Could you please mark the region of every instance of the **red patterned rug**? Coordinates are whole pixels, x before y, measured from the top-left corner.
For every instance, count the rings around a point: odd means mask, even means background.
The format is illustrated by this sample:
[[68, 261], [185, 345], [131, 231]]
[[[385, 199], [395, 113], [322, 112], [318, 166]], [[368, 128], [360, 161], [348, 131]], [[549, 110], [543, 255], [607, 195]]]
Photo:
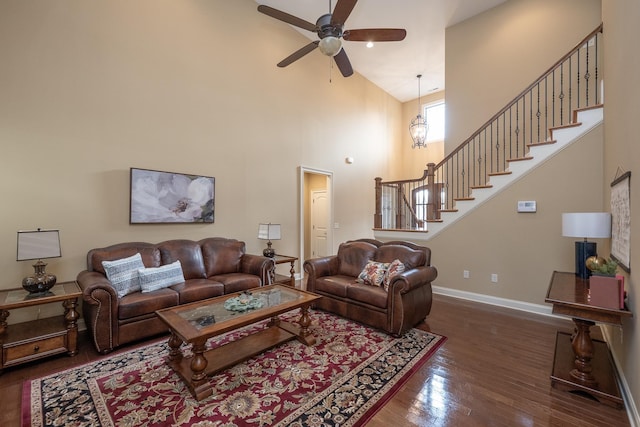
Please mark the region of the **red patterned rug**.
[[[428, 359], [447, 338], [415, 329], [411, 330], [401, 338], [394, 338], [381, 332], [321, 311], [312, 311], [312, 332], [317, 338], [316, 344], [310, 348], [294, 340], [286, 343], [210, 378], [214, 391], [213, 395], [199, 402], [192, 397], [179, 378], [164, 362], [168, 353], [166, 340], [45, 377], [28, 381], [23, 384], [22, 426], [195, 426], [199, 427], [268, 426], [363, 426], [393, 395], [416, 370]], [[208, 347], [215, 347], [265, 327], [264, 322], [208, 341]]]

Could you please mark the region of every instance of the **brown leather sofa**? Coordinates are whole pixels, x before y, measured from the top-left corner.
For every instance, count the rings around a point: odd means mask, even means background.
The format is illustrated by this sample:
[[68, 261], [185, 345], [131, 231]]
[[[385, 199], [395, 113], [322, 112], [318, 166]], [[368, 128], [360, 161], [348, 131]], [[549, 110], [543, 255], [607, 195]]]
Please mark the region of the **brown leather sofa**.
[[[393, 241], [385, 243], [370, 239], [361, 239], [342, 243], [336, 256], [305, 260], [304, 267], [307, 277], [307, 290], [325, 297], [316, 303], [316, 307], [385, 331], [398, 337], [423, 320], [429, 314], [432, 303], [432, 292], [431, 283], [437, 276], [437, 271], [430, 263], [431, 252], [429, 248], [402, 241]], [[390, 263], [397, 259], [403, 263], [405, 271], [394, 276], [389, 281], [387, 292], [383, 287], [358, 282], [357, 278], [369, 260], [385, 263]]]
[[[234, 239], [220, 238], [207, 238], [199, 241], [183, 240], [171, 240], [156, 244], [140, 242], [122, 243], [103, 248], [91, 249], [87, 255], [87, 269], [78, 274], [77, 281], [83, 292], [83, 314], [88, 329], [92, 335], [94, 344], [99, 353], [107, 353], [117, 347], [140, 339], [167, 332], [167, 327], [155, 314], [156, 310], [253, 288], [269, 283], [269, 273], [274, 268], [273, 259], [245, 253], [245, 243]], [[180, 261], [185, 281], [169, 287], [148, 292], [136, 292], [120, 297], [107, 278], [102, 262], [122, 259], [140, 253], [145, 267], [157, 267]]]

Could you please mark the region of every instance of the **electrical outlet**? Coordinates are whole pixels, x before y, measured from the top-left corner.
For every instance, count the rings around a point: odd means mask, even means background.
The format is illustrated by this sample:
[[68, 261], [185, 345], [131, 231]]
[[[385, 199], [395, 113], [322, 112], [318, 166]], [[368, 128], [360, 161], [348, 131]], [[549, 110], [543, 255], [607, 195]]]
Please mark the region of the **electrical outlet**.
[[470, 275], [470, 272], [468, 270], [464, 270], [463, 272], [463, 276], [465, 279], [469, 279]]
[[491, 274], [491, 282], [496, 283], [498, 282], [498, 275], [494, 273], [495, 274]]

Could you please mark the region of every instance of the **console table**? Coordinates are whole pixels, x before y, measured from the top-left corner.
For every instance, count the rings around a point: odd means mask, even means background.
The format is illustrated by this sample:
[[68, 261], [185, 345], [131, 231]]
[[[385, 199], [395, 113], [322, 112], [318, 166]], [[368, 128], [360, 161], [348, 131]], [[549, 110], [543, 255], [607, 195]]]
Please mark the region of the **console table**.
[[590, 328], [597, 322], [621, 326], [623, 318], [633, 316], [627, 309], [612, 309], [595, 306], [589, 303], [589, 280], [580, 278], [573, 273], [554, 271], [550, 283], [545, 302], [553, 304], [553, 313], [571, 317], [575, 325], [575, 330], [573, 334], [558, 332], [556, 338], [556, 347], [551, 382], [553, 387], [567, 391], [579, 391], [587, 393], [602, 403], [620, 408], [624, 406], [609, 349], [606, 342], [591, 339]]

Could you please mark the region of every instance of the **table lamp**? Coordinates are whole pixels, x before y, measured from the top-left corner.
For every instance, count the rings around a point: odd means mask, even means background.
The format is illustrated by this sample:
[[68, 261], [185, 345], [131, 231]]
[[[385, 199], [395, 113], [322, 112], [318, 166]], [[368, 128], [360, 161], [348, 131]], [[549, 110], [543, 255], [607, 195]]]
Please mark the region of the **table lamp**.
[[588, 279], [590, 272], [586, 265], [587, 258], [597, 255], [597, 243], [588, 241], [589, 238], [607, 238], [611, 237], [611, 213], [591, 212], [593, 213], [562, 213], [562, 235], [566, 237], [577, 237], [584, 238], [584, 241], [575, 241], [575, 274], [583, 279]]
[[34, 269], [34, 275], [25, 277], [22, 282], [22, 287], [31, 294], [36, 294], [45, 293], [55, 285], [57, 279], [55, 275], [46, 272], [45, 268], [47, 264], [42, 261], [42, 259], [61, 257], [61, 250], [58, 230], [44, 230], [38, 229], [34, 231], [18, 231], [17, 236], [17, 261], [34, 260], [39, 260], [33, 265]]
[[281, 224], [263, 223], [259, 223], [258, 238], [262, 240], [268, 240], [267, 244], [267, 248], [263, 249], [263, 255], [269, 257], [275, 257], [275, 251], [272, 247], [272, 243], [271, 240], [281, 240]]

